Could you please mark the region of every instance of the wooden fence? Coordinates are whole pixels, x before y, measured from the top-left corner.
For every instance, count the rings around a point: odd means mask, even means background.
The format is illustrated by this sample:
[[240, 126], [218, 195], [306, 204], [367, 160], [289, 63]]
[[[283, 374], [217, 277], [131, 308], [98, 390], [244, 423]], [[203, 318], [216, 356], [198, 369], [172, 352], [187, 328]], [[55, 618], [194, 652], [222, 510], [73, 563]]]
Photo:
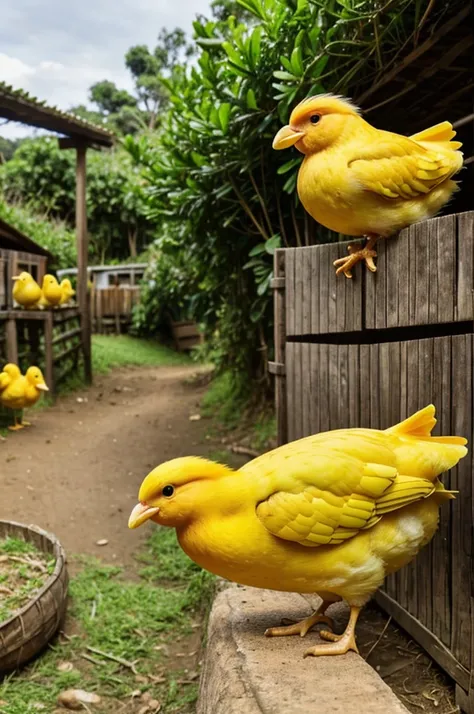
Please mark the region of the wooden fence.
[[332, 261], [346, 253], [346, 243], [276, 251], [275, 260], [275, 361], [268, 366], [276, 376], [276, 399], [280, 444], [320, 431], [348, 427], [386, 428], [431, 402], [437, 407], [438, 423], [434, 433], [464, 435], [470, 442], [470, 454], [442, 479], [447, 487], [459, 490], [459, 496], [441, 509], [440, 528], [431, 544], [420, 553], [415, 562], [388, 579], [376, 599], [430, 654], [455, 681], [457, 702], [467, 714], [474, 714], [474, 601], [473, 544], [474, 530], [473, 465], [474, 441], [473, 425], [474, 289], [474, 212], [433, 219], [405, 230], [399, 237], [380, 242], [375, 275], [358, 265], [351, 280], [335, 276]]
[[62, 307], [52, 310], [0, 310], [0, 369], [7, 362], [17, 363], [23, 371], [33, 364], [41, 367], [52, 397], [56, 392], [58, 386], [65, 378], [78, 371], [80, 358], [84, 365], [86, 358], [81, 340], [81, 315], [78, 307]]
[[93, 289], [91, 299], [91, 308], [92, 328], [94, 332], [100, 333], [114, 331], [118, 334], [127, 327], [131, 320], [133, 307], [138, 303], [140, 294], [140, 286], [114, 286], [109, 288], [97, 289]]

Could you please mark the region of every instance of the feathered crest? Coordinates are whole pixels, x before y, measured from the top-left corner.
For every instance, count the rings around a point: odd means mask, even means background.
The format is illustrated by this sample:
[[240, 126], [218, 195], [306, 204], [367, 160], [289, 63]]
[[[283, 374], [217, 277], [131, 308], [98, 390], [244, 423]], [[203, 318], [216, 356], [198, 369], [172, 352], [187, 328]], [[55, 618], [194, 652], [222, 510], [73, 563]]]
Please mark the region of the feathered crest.
[[330, 94], [322, 94], [320, 95], [312, 96], [305, 99], [296, 106], [291, 115], [290, 122], [298, 122], [312, 113], [333, 114], [331, 113], [361, 115], [361, 110], [348, 99], [342, 96]]

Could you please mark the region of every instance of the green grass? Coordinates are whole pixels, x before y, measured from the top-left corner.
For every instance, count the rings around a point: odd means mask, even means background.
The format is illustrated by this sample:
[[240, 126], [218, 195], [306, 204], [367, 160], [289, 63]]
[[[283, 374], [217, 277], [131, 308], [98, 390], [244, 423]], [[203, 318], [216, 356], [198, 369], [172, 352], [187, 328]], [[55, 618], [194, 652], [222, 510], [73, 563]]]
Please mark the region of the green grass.
[[154, 341], [135, 338], [127, 335], [116, 336], [102, 335], [93, 335], [92, 340], [92, 355], [93, 371], [97, 373], [106, 373], [115, 367], [136, 366], [167, 366], [191, 364], [190, 358], [186, 355], [175, 351]]
[[[209, 599], [212, 577], [202, 571], [185, 557], [177, 544], [173, 529], [155, 529], [142, 557], [147, 563], [145, 576], [134, 582], [124, 580], [120, 568], [108, 566], [91, 559], [84, 560], [82, 569], [70, 584], [71, 603], [68, 615], [75, 625], [67, 629], [76, 633], [65, 640], [58, 640], [30, 666], [0, 683], [0, 713], [5, 714], [29, 714], [38, 711], [38, 706], [46, 714], [53, 714], [58, 694], [65, 689], [76, 686], [98, 694], [107, 701], [116, 701], [116, 708], [120, 709], [121, 703], [134, 690], [147, 691], [162, 703], [161, 714], [191, 714], [197, 694], [197, 683], [184, 684], [179, 681], [187, 676], [182, 672], [169, 670], [166, 666], [165, 646], [173, 646], [177, 638], [190, 633], [193, 619]], [[87, 648], [95, 649], [134, 664], [139, 675], [138, 682], [132, 669]], [[58, 663], [67, 661], [75, 665], [71, 672], [58, 672]], [[152, 676], [165, 677], [163, 682], [154, 683]], [[101, 712], [101, 704], [93, 710]]]
[[44, 584], [47, 578], [54, 571], [54, 558], [39, 551], [31, 544], [19, 538], [8, 537], [0, 541], [0, 622], [9, 619], [14, 612], [24, 606]]

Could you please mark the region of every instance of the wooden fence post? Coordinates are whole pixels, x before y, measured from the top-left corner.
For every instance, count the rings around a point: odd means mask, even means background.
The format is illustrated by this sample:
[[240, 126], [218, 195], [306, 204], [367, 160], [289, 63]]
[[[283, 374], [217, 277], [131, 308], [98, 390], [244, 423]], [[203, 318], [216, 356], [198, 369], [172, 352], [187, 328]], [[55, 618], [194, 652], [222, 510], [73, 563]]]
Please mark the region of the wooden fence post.
[[88, 260], [88, 244], [86, 198], [86, 153], [87, 147], [79, 144], [76, 148], [76, 230], [78, 265], [78, 299], [81, 315], [82, 343], [84, 358], [85, 379], [87, 383], [91, 383], [92, 379], [90, 303], [88, 293], [88, 274], [87, 270]]
[[56, 395], [55, 394], [53, 351], [53, 312], [49, 310], [45, 316], [44, 329], [45, 359], [45, 380], [52, 396]]
[[277, 431], [278, 445], [286, 444], [288, 437], [288, 425], [285, 366], [286, 328], [285, 297], [285, 252], [283, 248], [275, 252], [274, 259], [274, 276], [271, 285], [275, 292], [274, 303], [275, 361], [268, 364], [269, 372], [275, 375], [275, 401], [278, 424]]
[[18, 361], [18, 346], [17, 331], [16, 320], [13, 318], [9, 318], [6, 322], [6, 352], [8, 361], [16, 364]]

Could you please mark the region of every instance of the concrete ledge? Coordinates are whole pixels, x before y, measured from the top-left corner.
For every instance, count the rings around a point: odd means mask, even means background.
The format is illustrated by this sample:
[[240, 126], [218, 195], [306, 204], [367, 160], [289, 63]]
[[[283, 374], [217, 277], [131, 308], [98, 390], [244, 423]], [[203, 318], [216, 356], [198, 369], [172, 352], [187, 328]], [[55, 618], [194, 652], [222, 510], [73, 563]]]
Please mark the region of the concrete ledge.
[[[300, 637], [266, 638], [262, 635], [266, 627], [280, 624], [281, 618], [302, 619], [309, 614], [308, 602], [298, 595], [233, 586], [220, 592], [213, 603], [208, 630], [208, 639], [196, 714], [407, 714], [408, 711], [372, 668], [353, 652], [340, 657], [303, 658], [305, 649], [320, 638], [316, 633], [309, 633], [303, 641]], [[330, 611], [337, 621], [342, 616], [344, 623], [348, 618], [342, 605], [338, 614], [334, 605]]]

